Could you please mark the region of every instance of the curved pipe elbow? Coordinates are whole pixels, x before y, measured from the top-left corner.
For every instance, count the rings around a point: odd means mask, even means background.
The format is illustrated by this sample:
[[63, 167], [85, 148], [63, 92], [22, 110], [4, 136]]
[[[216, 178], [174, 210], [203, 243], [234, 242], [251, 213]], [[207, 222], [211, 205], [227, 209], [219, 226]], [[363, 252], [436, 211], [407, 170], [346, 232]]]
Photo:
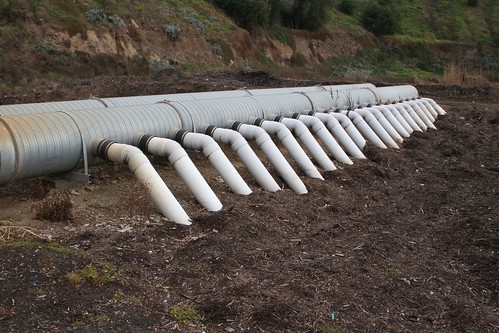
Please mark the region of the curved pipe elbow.
[[[279, 117], [275, 119], [279, 121], [293, 132], [307, 149], [321, 168], [326, 171], [332, 171], [337, 170], [335, 166], [318, 142], [317, 142], [305, 123], [306, 121], [315, 133], [319, 132], [321, 129], [330, 135], [330, 140], [334, 141], [334, 139], [327, 130], [322, 122], [317, 118], [309, 116], [303, 116], [306, 117], [310, 117], [313, 121], [308, 120], [302, 121], [301, 116], [297, 114], [296, 119]], [[351, 164], [347, 162], [349, 159], [347, 155], [344, 163]]]
[[370, 112], [374, 115], [376, 119], [390, 136], [394, 141], [401, 143], [403, 143], [403, 139], [402, 137], [387, 118], [388, 117], [391, 119], [395, 120], [395, 121], [399, 127], [400, 125], [401, 124], [397, 122], [391, 113], [388, 113], [386, 118], [385, 116], [381, 111], [375, 108], [366, 108], [364, 109]]
[[168, 134], [170, 138], [174, 139], [182, 145], [189, 149], [200, 150], [203, 154], [210, 162], [233, 193], [246, 195], [252, 192], [251, 190], [231, 163], [213, 138], [207, 135], [185, 131], [186, 130], [171, 129]]
[[255, 178], [259, 185], [263, 187], [266, 191], [275, 192], [281, 189], [277, 183], [254, 152], [244, 137], [239, 132], [232, 130], [208, 125], [199, 127], [201, 131], [213, 137], [217, 142], [230, 145], [232, 150], [236, 153], [253, 177]]
[[282, 123], [274, 121], [269, 121], [257, 118], [249, 120], [255, 125], [259, 126], [269, 133], [276, 135], [278, 139], [283, 145], [304, 173], [309, 177], [323, 180], [323, 177], [298, 143], [289, 129]]
[[[348, 124], [343, 118], [343, 122], [347, 124], [345, 128], [338, 120], [335, 113], [320, 113], [318, 112], [313, 115], [321, 121], [337, 140], [332, 142], [332, 146], [328, 148], [334, 156], [340, 156], [340, 159], [344, 159], [342, 152], [343, 151], [342, 146], [353, 158], [365, 158], [359, 145], [365, 145], [365, 141], [355, 128], [351, 120]], [[342, 144], [341, 147], [338, 143]]]
[[363, 117], [367, 123], [373, 130], [386, 146], [389, 146], [393, 148], [398, 149], [399, 147], [388, 132], [378, 120], [372, 113], [364, 109], [357, 109], [353, 112], [357, 113]]
[[411, 133], [412, 134], [414, 130], [413, 129], [407, 122], [404, 118], [398, 108], [392, 107], [391, 108], [381, 105], [373, 107], [377, 109], [382, 111], [384, 115], [390, 113], [396, 120], [405, 132], [406, 133], [402, 133], [401, 130], [394, 126], [399, 132], [402, 136], [407, 137], [409, 137]]
[[295, 192], [299, 194], [304, 194], [308, 193], [307, 189], [299, 177], [291, 167], [265, 130], [259, 127], [252, 125], [248, 125], [232, 121], [230, 123], [231, 128], [240, 132], [247, 140], [254, 140], [277, 171], [285, 183]]
[[140, 183], [149, 189], [151, 198], [166, 218], [176, 223], [186, 225], [191, 225], [190, 219], [184, 210], [151, 164], [147, 158], [139, 148], [132, 146], [118, 143], [108, 140], [94, 139], [91, 146], [91, 150], [93, 154], [101, 158], [119, 163], [126, 164], [133, 173]]
[[170, 163], [176, 170], [196, 199], [205, 209], [211, 212], [216, 212], [221, 210], [223, 206], [216, 195], [206, 181], [182, 147], [178, 142], [169, 139], [150, 136], [148, 135], [140, 135], [137, 141], [140, 149], [156, 156], [167, 157]]
[[378, 135], [368, 124], [360, 114], [353, 111], [341, 111], [341, 113], [349, 117], [362, 135], [366, 140], [378, 147], [384, 149], [388, 149], [384, 142], [380, 139]]

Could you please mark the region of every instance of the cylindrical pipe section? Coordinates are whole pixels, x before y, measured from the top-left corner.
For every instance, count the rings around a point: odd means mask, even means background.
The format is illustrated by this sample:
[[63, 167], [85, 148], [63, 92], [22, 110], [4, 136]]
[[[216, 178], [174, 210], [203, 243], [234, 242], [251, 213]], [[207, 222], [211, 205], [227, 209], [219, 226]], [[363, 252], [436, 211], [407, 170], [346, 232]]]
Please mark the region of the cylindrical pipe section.
[[[396, 121], [396, 122], [392, 120], [390, 122], [399, 133], [401, 136], [405, 137], [409, 137], [413, 132], [414, 131], [401, 114], [396, 108], [391, 108], [391, 109], [383, 105], [372, 106], [381, 111], [386, 118], [389, 119], [388, 114], [391, 114], [392, 116]], [[398, 127], [401, 126], [402, 128]]]
[[266, 131], [261, 128], [253, 125], [248, 125], [235, 121], [229, 121], [228, 124], [231, 128], [238, 131], [248, 140], [254, 140], [261, 149], [271, 163], [275, 168], [285, 183], [295, 192], [299, 194], [305, 194], [308, 192], [305, 186], [299, 177], [292, 168], [274, 143]]
[[[279, 121], [289, 128], [302, 143], [306, 147], [317, 163], [320, 167], [326, 171], [333, 171], [337, 169], [326, 153], [315, 139], [313, 135], [310, 131], [305, 123], [298, 119], [285, 118], [277, 116], [273, 119], [276, 121]], [[348, 164], [353, 164], [343, 151], [343, 155], [347, 157], [341, 162]], [[314, 119], [325, 129], [325, 127], [320, 120], [312, 117]], [[298, 117], [300, 116], [299, 112], [294, 114]], [[331, 135], [327, 129], [325, 131], [330, 135]], [[334, 137], [330, 137], [334, 142]], [[313, 128], [313, 125], [309, 126]], [[321, 131], [318, 128], [317, 131]]]
[[[379, 137], [376, 132], [372, 129], [360, 114], [352, 111], [344, 111], [346, 110], [340, 112], [347, 116], [351, 119], [353, 123], [362, 134], [365, 139], [376, 146], [383, 149], [387, 149], [387, 147], [383, 141]], [[375, 119], [373, 117], [369, 119]]]
[[428, 117], [425, 111], [420, 107], [419, 103], [418, 103], [414, 101], [407, 101], [409, 102], [405, 102], [413, 108], [418, 116], [424, 123], [426, 127], [432, 129], [436, 129], [432, 122]]
[[438, 113], [432, 105], [427, 101], [423, 99], [418, 99], [417, 101], [421, 102], [426, 108], [430, 113], [433, 118], [433, 122], [434, 121], [438, 118]]
[[398, 105], [404, 107], [407, 111], [409, 115], [412, 119], [417, 125], [420, 129], [421, 131], [425, 131], [429, 128], [426, 125], [413, 108], [409, 104], [404, 102], [405, 103], [399, 103], [394, 105]]
[[144, 151], [156, 156], [167, 157], [171, 165], [174, 167], [196, 199], [205, 209], [211, 212], [216, 212], [222, 210], [222, 204], [218, 198], [194, 164], [186, 152], [179, 143], [170, 139], [156, 137], [141, 133], [137, 133], [135, 136], [134, 144]]
[[367, 123], [373, 130], [377, 135], [385, 144], [387, 146], [397, 149], [399, 148], [395, 141], [392, 138], [385, 128], [381, 124], [375, 116], [368, 111], [364, 109], [357, 109], [353, 111], [360, 115], [364, 118]]
[[[400, 136], [405, 137], [409, 137], [411, 132], [413, 131], [397, 110], [394, 110], [393, 114], [388, 108], [381, 106], [375, 106], [371, 108], [374, 109], [379, 110], [386, 119], [393, 127], [398, 133]], [[410, 132], [408, 131], [407, 128], [409, 128]]]
[[186, 225], [190, 225], [191, 221], [189, 217], [151, 164], [147, 158], [139, 148], [133, 146], [117, 143], [110, 140], [96, 139], [92, 140], [91, 149], [92, 153], [97, 156], [106, 160], [126, 164], [141, 184], [148, 188], [152, 199], [165, 217], [176, 223]]
[[250, 124], [258, 126], [262, 128], [267, 132], [276, 136], [292, 157], [303, 172], [309, 177], [323, 180], [322, 176], [310, 159], [301, 147], [288, 128], [284, 124], [274, 121], [269, 121], [259, 118], [250, 118], [249, 120]]
[[440, 116], [441, 115], [446, 115], [446, 111], [436, 103], [433, 99], [427, 98], [421, 98], [424, 100], [430, 103]]
[[[346, 130], [334, 116], [333, 113], [323, 113], [318, 112], [314, 113], [309, 113], [322, 121], [327, 128], [339, 142], [349, 154], [353, 157], [363, 158], [363, 155], [356, 143], [348, 134]], [[341, 147], [336, 141], [330, 143], [331, 152], [335, 158], [338, 156], [342, 159], [344, 159], [343, 153], [345, 153]]]
[[[365, 139], [349, 117], [344, 114], [336, 112], [328, 112], [332, 116], [337, 120], [357, 146], [361, 151], [365, 147], [366, 143]], [[366, 158], [362, 154], [362, 157], [357, 158]], [[356, 157], [350, 152], [351, 156]], [[363, 121], [362, 117], [359, 118]]]
[[232, 164], [228, 159], [214, 139], [204, 134], [194, 133], [183, 130], [171, 128], [168, 132], [168, 138], [173, 139], [178, 142], [183, 146], [189, 149], [197, 150], [201, 151], [217, 171], [221, 177], [233, 193], [245, 195], [251, 193], [251, 190]]
[[239, 132], [229, 129], [221, 128], [210, 125], [202, 125], [200, 128], [200, 132], [209, 135], [214, 138], [216, 142], [230, 145], [232, 149], [238, 156], [250, 173], [256, 180], [259, 185], [263, 187], [266, 191], [275, 192], [281, 189], [277, 183], [265, 167], [243, 136]]
[[[401, 143], [403, 142], [403, 139], [396, 129], [394, 127], [382, 113], [381, 111], [375, 108], [366, 108], [362, 110], [368, 110], [366, 111], [371, 112], [386, 131], [391, 137], [394, 141]], [[389, 115], [395, 122], [399, 127], [400, 125], [391, 114], [390, 112]]]
[[411, 116], [410, 112], [412, 112], [416, 118], [418, 118], [420, 122], [424, 124], [418, 116], [417, 116], [415, 111], [408, 105], [402, 104], [404, 103], [400, 103], [398, 104], [391, 104], [383, 105], [389, 110], [393, 112], [394, 112], [394, 110], [399, 112], [407, 123], [413, 130], [417, 132], [421, 132], [423, 131], [421, 127], [419, 127], [418, 123], [414, 120], [413, 116]]

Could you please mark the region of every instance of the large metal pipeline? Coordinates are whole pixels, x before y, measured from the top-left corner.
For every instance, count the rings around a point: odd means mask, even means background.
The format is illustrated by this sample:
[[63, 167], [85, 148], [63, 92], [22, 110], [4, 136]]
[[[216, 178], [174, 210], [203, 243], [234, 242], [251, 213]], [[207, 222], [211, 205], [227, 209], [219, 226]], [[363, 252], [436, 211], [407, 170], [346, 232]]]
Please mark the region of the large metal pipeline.
[[[160, 137], [166, 137], [171, 127], [194, 132], [203, 132], [207, 125], [222, 127], [227, 126], [227, 120], [238, 121], [248, 123], [251, 118], [257, 117], [273, 121], [276, 116], [288, 116], [293, 113], [306, 114], [311, 111], [354, 109], [381, 103], [407, 102], [399, 110], [413, 107], [428, 115], [426, 122], [435, 114], [443, 114], [443, 110], [431, 100], [418, 100], [416, 88], [408, 86], [376, 88], [369, 84], [356, 89], [333, 90], [334, 86], [231, 91], [187, 94], [146, 96], [18, 105], [14, 106], [0, 106], [0, 184], [27, 178], [70, 171], [83, 165], [91, 165], [99, 162], [98, 157], [91, 153], [91, 142], [96, 138], [103, 138], [125, 144], [131, 144], [136, 133], [141, 132]], [[358, 117], [371, 115], [361, 109], [356, 112]], [[140, 104], [132, 106], [114, 107], [110, 105]], [[350, 124], [341, 123], [345, 128]], [[163, 103], [151, 104], [162, 100]], [[305, 193], [302, 189], [296, 192]]]

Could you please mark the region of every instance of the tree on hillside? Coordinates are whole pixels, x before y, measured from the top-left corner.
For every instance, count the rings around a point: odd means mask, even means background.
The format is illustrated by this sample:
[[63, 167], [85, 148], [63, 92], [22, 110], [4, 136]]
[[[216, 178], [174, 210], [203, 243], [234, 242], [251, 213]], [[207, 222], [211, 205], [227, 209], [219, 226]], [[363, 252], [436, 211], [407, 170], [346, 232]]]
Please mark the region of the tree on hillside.
[[391, 9], [391, 6], [389, 2], [384, 4], [385, 5], [375, 2], [370, 2], [365, 8], [362, 13], [361, 18], [361, 22], [364, 28], [369, 31], [373, 33], [377, 36], [386, 35], [391, 35], [395, 33], [397, 28], [397, 21], [395, 15]]
[[331, 0], [230, 0], [212, 0], [212, 2], [223, 10], [240, 26], [248, 30], [253, 30], [259, 27], [267, 28], [274, 25], [284, 26], [297, 29], [314, 30], [318, 30], [325, 24], [327, 17], [327, 10], [331, 5]]

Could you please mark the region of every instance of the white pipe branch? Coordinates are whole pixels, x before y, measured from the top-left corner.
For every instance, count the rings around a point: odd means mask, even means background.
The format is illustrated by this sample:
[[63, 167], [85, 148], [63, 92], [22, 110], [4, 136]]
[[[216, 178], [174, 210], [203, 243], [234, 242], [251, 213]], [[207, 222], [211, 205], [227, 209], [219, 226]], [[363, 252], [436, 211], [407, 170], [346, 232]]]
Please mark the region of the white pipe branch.
[[387, 108], [383, 106], [373, 106], [372, 108], [380, 111], [383, 115], [390, 123], [400, 136], [405, 137], [405, 138], [410, 137], [410, 135], [413, 131], [397, 110], [395, 108], [394, 113]]
[[249, 121], [252, 125], [258, 126], [262, 128], [267, 132], [276, 136], [303, 172], [309, 177], [324, 180], [322, 176], [305, 152], [294, 137], [291, 131], [282, 123], [275, 121], [270, 121], [259, 118], [250, 118]]
[[[409, 111], [403, 106], [399, 104], [390, 104], [386, 105], [382, 105], [391, 111], [394, 112], [399, 112], [399, 113], [410, 127], [413, 131], [423, 132], [422, 131], [422, 130], [414, 120], [409, 113]], [[414, 112], [413, 109], [412, 112]]]
[[236, 153], [242, 162], [246, 167], [252, 176], [256, 179], [257, 183], [267, 191], [271, 192], [275, 192], [281, 189], [277, 183], [251, 148], [245, 138], [238, 132], [233, 130], [217, 127], [210, 125], [204, 125], [200, 127], [200, 132], [204, 133], [211, 136], [219, 143], [230, 145], [232, 150]]
[[438, 113], [434, 107], [427, 101], [423, 99], [416, 100], [423, 104], [430, 113], [432, 116], [435, 121], [437, 119], [439, 114]]
[[[366, 110], [370, 112], [371, 112], [386, 131], [391, 137], [394, 141], [401, 143], [403, 143], [403, 139], [402, 137], [395, 128], [389, 120], [385, 117], [381, 111], [375, 108], [366, 108], [362, 110]], [[400, 122], [399, 124], [390, 112], [389, 115], [400, 127]]]
[[191, 221], [187, 214], [184, 210], [151, 164], [149, 160], [139, 148], [130, 145], [122, 144], [109, 140], [96, 139], [92, 140], [91, 149], [94, 155], [109, 161], [126, 164], [138, 180], [138, 181], [149, 189], [151, 198], [160, 210], [163, 215], [170, 220], [176, 223], [186, 225], [190, 225]]
[[[399, 109], [393, 108], [389, 108], [384, 105], [378, 105], [373, 107], [379, 110], [383, 113], [383, 115], [390, 113], [396, 120], [401, 127], [402, 125], [402, 129], [398, 128], [394, 126], [401, 135], [405, 137], [409, 137], [413, 132], [414, 131], [413, 129], [407, 122], [398, 110]], [[391, 122], [393, 126], [394, 123]], [[403, 128], [403, 133], [402, 131]]]
[[436, 119], [433, 115], [432, 111], [434, 112], [434, 110], [433, 110], [428, 109], [427, 104], [426, 104], [421, 100], [416, 100], [412, 101], [415, 102], [423, 111], [430, 121], [430, 122], [434, 123]]
[[358, 114], [364, 118], [367, 123], [374, 131], [377, 135], [383, 142], [387, 146], [398, 149], [399, 148], [395, 141], [394, 141], [390, 135], [380, 122], [376, 119], [375, 115], [364, 109], [355, 109], [354, 112]]
[[441, 115], [446, 115], [446, 111], [436, 103], [433, 99], [429, 98], [421, 98], [424, 100], [430, 103], [440, 116]]
[[176, 170], [196, 199], [205, 209], [211, 212], [216, 212], [221, 210], [223, 206], [216, 195], [213, 191], [180, 144], [170, 139], [151, 136], [143, 133], [137, 133], [134, 137], [134, 141], [141, 150], [156, 156], [167, 157], [170, 163]]
[[[348, 152], [350, 156], [355, 157], [363, 155], [360, 148], [355, 140], [349, 135], [347, 131], [336, 118], [333, 113], [323, 113], [317, 112], [312, 115], [319, 119], [339, 142], [341, 145], [338, 144], [338, 142], [334, 141], [331, 142], [331, 147], [330, 151], [332, 152], [333, 156], [340, 155], [343, 150], [341, 146]], [[351, 121], [351, 127], [354, 127], [353, 123]], [[359, 139], [356, 140], [360, 143]]]
[[[347, 116], [341, 113], [334, 112], [330, 112], [326, 114], [328, 114], [335, 118], [340, 124], [344, 129], [360, 150], [361, 150], [365, 147], [366, 143], [365, 139], [351, 119]], [[350, 156], [357, 157], [353, 153], [347, 149]], [[363, 154], [360, 158], [366, 158]], [[363, 121], [362, 117], [360, 117], [360, 120]]]
[[251, 193], [251, 190], [232, 164], [228, 159], [214, 139], [209, 136], [202, 134], [189, 132], [185, 130], [174, 129], [170, 129], [168, 133], [168, 137], [178, 142], [183, 146], [189, 149], [197, 150], [201, 151], [217, 171], [221, 177], [233, 193], [238, 194], [246, 195]]
[[[383, 141], [382, 141], [378, 135], [370, 126], [364, 118], [358, 113], [351, 111], [342, 110], [341, 113], [347, 116], [351, 119], [353, 123], [358, 129], [362, 134], [365, 139], [376, 146], [383, 149], [387, 149], [387, 147]], [[373, 117], [369, 120], [373, 119], [375, 120], [374, 116], [370, 115]], [[379, 127], [380, 126], [378, 122]]]
[[405, 108], [410, 116], [420, 129], [422, 131], [427, 131], [428, 128], [425, 123], [420, 117], [413, 107], [409, 104], [405, 102], [403, 103], [399, 103], [395, 105], [399, 105]]
[[417, 102], [413, 101], [408, 101], [404, 103], [406, 103], [412, 107], [415, 111], [418, 116], [425, 125], [428, 128], [432, 129], [436, 129], [436, 128], [423, 110]]
[[[333, 171], [337, 169], [327, 154], [314, 137], [305, 123], [298, 119], [286, 118], [279, 116], [275, 116], [273, 120], [278, 121], [288, 127], [303, 144], [308, 150], [320, 167], [326, 171]], [[343, 150], [341, 150], [342, 154], [338, 156], [338, 161], [347, 164], [353, 164]], [[333, 141], [335, 140], [321, 121], [314, 117], [311, 117], [320, 124], [330, 136]], [[301, 115], [298, 112], [297, 115]]]
[[257, 126], [244, 124], [237, 121], [229, 121], [228, 123], [231, 128], [239, 132], [248, 140], [255, 140], [256, 144], [258, 145], [284, 181], [293, 191], [299, 194], [304, 194], [308, 193], [307, 189], [299, 177], [288, 163], [285, 158], [271, 139], [268, 133], [263, 129]]

